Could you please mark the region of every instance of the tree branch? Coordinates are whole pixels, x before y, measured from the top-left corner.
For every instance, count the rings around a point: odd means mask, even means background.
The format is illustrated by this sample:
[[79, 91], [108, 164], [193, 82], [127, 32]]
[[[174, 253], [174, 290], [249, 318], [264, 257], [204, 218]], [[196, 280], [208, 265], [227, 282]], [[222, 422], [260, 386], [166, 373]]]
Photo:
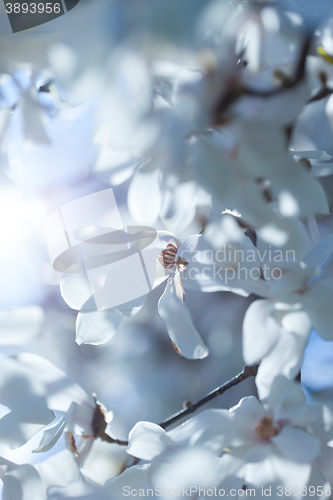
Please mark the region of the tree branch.
[[[237, 375], [227, 382], [215, 389], [198, 401], [172, 415], [158, 425], [164, 429], [177, 421], [187, 415], [192, 413], [198, 409], [198, 408], [207, 403], [216, 397], [221, 395], [229, 389], [237, 385], [244, 380], [252, 376], [256, 376], [258, 369], [259, 365], [249, 366], [246, 365], [242, 371]], [[112, 438], [104, 433], [98, 436], [102, 439], [111, 443], [115, 443], [120, 445], [127, 446], [128, 442]]]
[[[216, 397], [221, 395], [229, 389], [237, 385], [244, 380], [252, 376], [256, 376], [258, 369], [259, 365], [249, 366], [246, 365], [240, 373], [224, 384], [212, 391], [204, 397], [195, 403], [181, 410], [168, 418], [158, 425], [164, 429], [177, 421], [185, 416], [194, 412], [200, 407], [206, 403], [210, 401]], [[139, 459], [135, 457], [131, 457], [132, 460], [130, 464], [126, 460], [120, 472], [121, 473], [128, 468], [134, 466], [139, 462]], [[121, 441], [110, 438], [109, 442], [118, 443], [118, 444], [127, 446], [129, 442], [125, 441]]]
[[224, 384], [212, 391], [207, 395], [195, 403], [192, 404], [187, 408], [182, 409], [159, 424], [159, 426], [164, 429], [177, 421], [185, 416], [194, 412], [200, 407], [210, 401], [216, 397], [221, 395], [229, 389], [237, 385], [244, 380], [252, 376], [256, 376], [258, 369], [258, 364], [253, 366], [245, 366], [243, 371]]

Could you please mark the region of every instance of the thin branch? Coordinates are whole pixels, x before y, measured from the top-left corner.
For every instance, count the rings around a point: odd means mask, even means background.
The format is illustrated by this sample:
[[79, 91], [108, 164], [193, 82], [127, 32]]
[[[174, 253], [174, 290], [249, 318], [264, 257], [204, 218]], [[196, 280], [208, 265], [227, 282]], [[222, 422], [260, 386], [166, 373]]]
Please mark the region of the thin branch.
[[[229, 389], [237, 385], [244, 380], [252, 376], [257, 376], [258, 366], [260, 365], [248, 366], [246, 365], [242, 371], [237, 375], [227, 382], [221, 386], [212, 391], [207, 395], [203, 398], [195, 403], [181, 410], [175, 414], [171, 416], [158, 425], [164, 429], [177, 421], [187, 415], [195, 411], [203, 405], [216, 397], [221, 395]], [[124, 472], [126, 469], [135, 465], [139, 462], [138, 458], [128, 455], [121, 469], [120, 473]], [[112, 440], [111, 442], [118, 442], [118, 444], [128, 445], [128, 442], [124, 441]], [[132, 460], [129, 464], [128, 460]]]
[[216, 397], [221, 395], [229, 389], [237, 385], [244, 380], [252, 376], [256, 376], [258, 368], [258, 364], [254, 366], [245, 366], [243, 371], [221, 386], [212, 391], [206, 396], [195, 403], [191, 404], [188, 408], [183, 409], [171, 416], [158, 425], [164, 429], [185, 416], [194, 412], [200, 407], [210, 401]]
[[[242, 371], [237, 375], [227, 382], [212, 391], [204, 397], [195, 403], [179, 411], [173, 415], [169, 417], [158, 425], [164, 429], [187, 415], [192, 413], [198, 409], [198, 408], [207, 403], [216, 397], [221, 395], [229, 389], [237, 385], [244, 380], [252, 376], [256, 376], [258, 369], [258, 365], [250, 366], [246, 365]], [[98, 436], [103, 440], [125, 446], [127, 446], [128, 442], [112, 438], [103, 432], [103, 434]]]

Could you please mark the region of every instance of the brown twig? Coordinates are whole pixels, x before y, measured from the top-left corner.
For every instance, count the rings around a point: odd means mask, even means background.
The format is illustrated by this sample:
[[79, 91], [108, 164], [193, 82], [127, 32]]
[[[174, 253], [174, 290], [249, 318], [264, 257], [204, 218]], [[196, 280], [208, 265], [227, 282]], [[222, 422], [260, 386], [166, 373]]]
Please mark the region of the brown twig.
[[252, 376], [256, 376], [258, 368], [258, 365], [253, 366], [245, 366], [242, 372], [241, 372], [230, 380], [212, 391], [207, 395], [195, 403], [191, 404], [190, 406], [179, 411], [162, 422], [158, 425], [164, 429], [177, 421], [187, 415], [192, 413], [198, 409], [198, 408], [207, 403], [216, 397], [221, 395], [229, 389], [237, 385], [244, 380]]
[[[249, 366], [246, 365], [240, 373], [224, 384], [215, 389], [194, 404], [191, 404], [168, 418], [158, 425], [164, 429], [177, 421], [185, 416], [194, 412], [200, 407], [206, 403], [210, 401], [216, 397], [221, 395], [229, 389], [237, 385], [244, 380], [252, 376], [256, 376], [258, 369], [259, 365]], [[137, 457], [128, 456], [132, 459], [131, 463], [128, 463], [128, 457], [121, 469], [120, 473], [121, 473], [128, 468], [136, 465], [139, 461]], [[127, 445], [129, 443], [124, 441], [113, 440], [109, 442], [115, 442], [119, 444]]]
[[[242, 371], [237, 375], [227, 382], [220, 386], [215, 389], [198, 401], [184, 408], [173, 415], [169, 417], [158, 425], [164, 429], [168, 427], [180, 419], [192, 413], [198, 409], [198, 408], [207, 403], [216, 397], [221, 395], [229, 389], [237, 385], [244, 380], [252, 376], [256, 376], [258, 369], [258, 365], [250, 366], [246, 365]], [[115, 443], [120, 445], [127, 446], [129, 442], [116, 439], [114, 439], [109, 436], [106, 440], [104, 436], [101, 438], [111, 443]]]

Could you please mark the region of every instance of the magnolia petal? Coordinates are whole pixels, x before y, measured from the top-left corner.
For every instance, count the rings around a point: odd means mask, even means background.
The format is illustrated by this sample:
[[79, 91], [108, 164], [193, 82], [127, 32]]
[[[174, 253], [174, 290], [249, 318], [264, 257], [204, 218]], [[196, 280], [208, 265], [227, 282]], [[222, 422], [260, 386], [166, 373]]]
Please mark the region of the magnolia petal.
[[263, 407], [259, 400], [253, 396], [242, 398], [238, 404], [229, 410], [232, 418], [232, 422], [227, 438], [231, 447], [235, 447], [247, 445], [253, 445], [257, 443], [259, 439], [255, 430], [260, 420], [266, 415]]
[[30, 341], [37, 337], [41, 334], [41, 330], [44, 320], [44, 313], [42, 308], [38, 306], [27, 307], [0, 311], [0, 345], [6, 346], [9, 345], [19, 345]]
[[104, 485], [109, 479], [119, 475], [123, 468], [127, 456], [125, 447], [114, 444], [112, 444], [98, 439], [93, 441], [91, 448], [82, 465], [80, 463], [80, 469], [84, 477], [95, 484]]
[[329, 446], [324, 446], [321, 454], [317, 457], [316, 462], [317, 465], [327, 481], [329, 481], [332, 485], [333, 481], [333, 449]]
[[208, 354], [208, 349], [203, 342], [193, 323], [190, 313], [187, 308], [182, 299], [177, 296], [173, 281], [170, 280], [167, 284], [165, 290], [158, 303], [158, 310], [161, 317], [165, 321], [170, 338], [174, 345], [185, 358], [190, 359], [200, 359], [205, 358]]
[[256, 397], [251, 396], [244, 398], [234, 407], [229, 410], [219, 409], [212, 409], [206, 410], [184, 422], [183, 424], [167, 432], [168, 437], [179, 447], [190, 446], [190, 447], [197, 446], [210, 449], [219, 457], [225, 448], [232, 448], [258, 443], [258, 437], [255, 432], [255, 429], [261, 419], [265, 414], [263, 407]]
[[2, 417], [0, 421], [0, 454], [4, 455], [11, 450], [17, 449], [25, 444], [39, 432], [48, 424], [54, 419], [52, 412], [49, 412], [50, 417], [43, 423], [29, 423], [25, 422], [25, 417], [12, 412]]
[[91, 301], [88, 300], [81, 309], [77, 317], [76, 324], [76, 343], [80, 345], [85, 344], [98, 345], [106, 343], [113, 337], [125, 316], [117, 309], [113, 308], [100, 311], [96, 310], [95, 307], [93, 311], [88, 305]]
[[53, 418], [53, 417], [47, 405], [45, 396], [46, 390], [42, 380], [39, 380], [18, 359], [12, 358], [2, 358], [0, 365], [0, 383], [1, 403], [7, 406], [21, 418], [26, 418], [29, 423], [48, 424]]
[[194, 182], [183, 182], [166, 191], [165, 190], [162, 210], [160, 217], [164, 226], [177, 233], [187, 228], [195, 218], [197, 206], [210, 205], [211, 201], [209, 195]]
[[1, 403], [13, 410], [0, 419], [0, 454], [3, 454], [10, 450], [22, 446], [46, 425], [54, 419], [54, 415], [48, 408], [46, 400], [46, 388], [44, 383], [40, 380], [22, 363], [18, 360], [13, 358], [2, 358], [0, 365], [0, 383]]
[[[306, 398], [304, 394], [300, 384], [296, 381], [287, 379], [284, 375], [278, 375], [274, 380], [267, 401], [269, 407], [274, 410], [274, 415], [276, 420], [281, 418], [284, 413], [289, 407], [298, 406], [302, 405], [303, 410], [306, 402]], [[283, 414], [280, 413], [283, 411]]]
[[248, 457], [248, 462], [245, 467], [244, 480], [245, 484], [250, 488], [254, 486], [257, 490], [258, 497], [262, 487], [266, 488], [271, 487], [272, 491], [277, 492], [277, 486], [296, 487], [300, 488], [307, 484], [309, 478], [311, 473], [311, 466], [306, 463], [298, 463], [288, 459], [275, 452], [273, 445], [261, 445], [252, 449]]
[[142, 161], [142, 157], [133, 153], [131, 150], [117, 150], [105, 145], [101, 150], [95, 166], [95, 174], [102, 182], [111, 184], [112, 185], [118, 185], [123, 183], [133, 175], [135, 169]]
[[75, 383], [61, 370], [48, 360], [37, 355], [29, 353], [20, 353], [16, 358], [38, 381], [43, 383], [46, 389], [46, 397], [49, 407], [58, 411], [67, 412], [70, 406], [73, 401], [92, 412], [94, 411], [95, 405], [93, 397], [88, 395], [79, 385]]
[[256, 384], [260, 400], [263, 401], [269, 396], [273, 382], [278, 375], [283, 375], [290, 379], [294, 379], [299, 372], [303, 361], [304, 350], [307, 343], [308, 337], [304, 335], [300, 335], [288, 332], [282, 328], [278, 341], [272, 349], [262, 360], [259, 366], [258, 373], [256, 379]]
[[[291, 192], [285, 190], [281, 191], [278, 198], [279, 204], [279, 211], [284, 217], [288, 217], [310, 215], [314, 213], [319, 213], [327, 215], [329, 214], [329, 209], [323, 189], [319, 183], [309, 177], [308, 186], [304, 185], [304, 182], [299, 185], [297, 190], [295, 187]], [[311, 198], [311, 204], [308, 202], [309, 200], [308, 196], [310, 193], [314, 195]], [[298, 189], [303, 190], [298, 192]]]
[[37, 464], [36, 467], [40, 475], [44, 488], [47, 490], [52, 487], [64, 488], [72, 484], [80, 478], [81, 474], [73, 454], [68, 450], [64, 450], [52, 456], [46, 460]]
[[128, 204], [129, 210], [133, 218], [140, 224], [153, 224], [157, 219], [161, 211], [162, 205], [162, 194], [160, 186], [160, 168], [150, 168], [150, 165], [143, 165], [135, 174], [128, 192]]
[[205, 250], [209, 250], [212, 254], [210, 247], [206, 244], [204, 235], [197, 234], [188, 237], [179, 248], [177, 254], [188, 262], [187, 268], [183, 274], [183, 284], [186, 289], [192, 289], [200, 291], [211, 292], [211, 291], [230, 290], [230, 288], [226, 285], [224, 280], [215, 278], [213, 270], [214, 268], [214, 263], [212, 259], [199, 261], [200, 257], [208, 254], [208, 252], [204, 253]]
[[332, 327], [333, 321], [333, 290], [331, 289], [318, 286], [314, 283], [308, 287], [307, 292], [302, 296], [306, 305], [306, 310], [314, 328], [325, 340], [333, 340], [333, 331]]
[[[125, 317], [129, 317], [129, 318], [137, 314], [141, 309], [146, 299], [146, 295], [137, 298], [123, 304], [117, 305], [116, 309], [122, 313]], [[166, 276], [165, 275], [164, 280], [168, 277]]]
[[[220, 291], [230, 291], [245, 296], [254, 293], [264, 296], [265, 282], [259, 279], [258, 272], [260, 265], [259, 257], [256, 249], [249, 238], [245, 235], [231, 215], [223, 215], [220, 222], [210, 224], [208, 234], [189, 236], [178, 250], [178, 255], [184, 258], [188, 263], [183, 279], [185, 288], [191, 288], [207, 292]], [[250, 254], [249, 259], [243, 257]]]
[[72, 403], [67, 412], [54, 424], [50, 426], [45, 430], [41, 441], [38, 448], [37, 448], [32, 451], [33, 453], [44, 452], [50, 450], [55, 444], [59, 439], [66, 425], [68, 419], [72, 413], [74, 409], [75, 403]]
[[299, 463], [310, 463], [318, 456], [321, 451], [321, 444], [317, 437], [306, 432], [300, 429], [285, 426], [276, 436], [271, 438], [271, 440], [275, 445], [281, 454], [282, 453], [286, 458]]
[[[210, 449], [220, 455], [225, 447], [229, 444], [228, 438], [232, 419], [228, 410], [214, 409], [208, 409], [193, 417], [186, 421], [182, 424], [167, 432], [167, 434], [178, 447], [190, 446], [188, 447], [199, 446]], [[220, 432], [222, 428], [225, 432]]]
[[28, 464], [20, 465], [15, 464], [3, 459], [0, 459], [0, 467], [1, 469], [5, 468], [3, 480], [4, 485], [3, 488], [2, 500], [47, 500], [47, 495], [43, 486], [42, 481], [36, 469], [32, 466]]
[[273, 316], [275, 309], [275, 304], [273, 301], [265, 300], [257, 300], [251, 304], [246, 313], [244, 318], [243, 329], [243, 357], [246, 364], [252, 365], [260, 361], [272, 348], [276, 343], [280, 334], [281, 326], [277, 320]]
[[282, 327], [287, 331], [304, 337], [307, 339], [310, 333], [311, 329], [311, 323], [308, 315], [302, 310], [290, 312], [284, 315], [281, 322]]
[[198, 448], [188, 448], [179, 453], [173, 454], [169, 457], [167, 463], [160, 464], [154, 461], [151, 465], [151, 480], [154, 486], [159, 486], [169, 491], [181, 492], [194, 485], [206, 488], [213, 488], [219, 484], [224, 477], [224, 471], [219, 459], [213, 453], [206, 449]]
[[141, 459], [150, 461], [157, 457], [169, 449], [175, 447], [175, 445], [171, 439], [167, 435], [166, 431], [156, 424], [148, 422], [138, 422], [130, 432], [128, 442], [127, 453], [133, 456]]
[[260, 443], [259, 438], [255, 431], [256, 426], [265, 414], [263, 407], [256, 397], [251, 396], [244, 398], [235, 406], [229, 410], [219, 409], [212, 409], [206, 410], [184, 422], [183, 424], [167, 432], [167, 436], [172, 439], [174, 446], [181, 448], [194, 446], [209, 449], [217, 456], [221, 456], [225, 448], [236, 449], [237, 447], [252, 446]]
[[279, 210], [282, 215], [286, 217], [294, 216], [298, 217], [316, 213], [329, 214], [329, 209], [325, 194], [322, 186], [305, 172], [302, 166], [294, 163], [288, 171], [290, 174], [288, 178], [288, 186], [287, 188], [284, 178], [286, 174], [286, 170], [280, 170], [277, 176], [274, 180], [274, 186], [278, 191], [278, 198]]
[[[107, 496], [107, 498], [111, 498], [113, 500], [122, 500], [127, 492], [125, 488], [129, 491], [133, 488], [137, 489], [142, 488], [146, 489], [151, 486], [148, 481], [149, 479], [149, 473], [151, 464], [145, 464], [143, 465], [138, 465], [128, 468], [121, 474], [115, 477], [108, 480], [104, 485], [103, 490]], [[95, 500], [95, 496], [94, 498], [90, 500]]]
[[313, 177], [325, 177], [333, 174], [333, 163], [331, 162], [324, 162], [322, 163], [317, 163], [319, 164], [313, 163], [311, 164], [311, 168], [310, 175]]
[[75, 310], [80, 310], [84, 304], [92, 295], [92, 291], [87, 277], [83, 274], [68, 274], [64, 273], [61, 277], [60, 286], [61, 294], [68, 306]]

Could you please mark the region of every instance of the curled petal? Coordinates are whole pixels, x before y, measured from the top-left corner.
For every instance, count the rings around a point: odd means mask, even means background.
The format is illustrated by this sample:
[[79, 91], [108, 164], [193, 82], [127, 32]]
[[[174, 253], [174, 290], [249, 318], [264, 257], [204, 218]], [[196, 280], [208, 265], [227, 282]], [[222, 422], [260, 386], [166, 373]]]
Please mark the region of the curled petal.
[[50, 450], [55, 444], [59, 439], [66, 425], [68, 419], [72, 413], [74, 409], [75, 403], [72, 403], [70, 407], [66, 413], [54, 424], [50, 426], [44, 431], [43, 436], [38, 448], [37, 448], [32, 451], [33, 453], [44, 452]]
[[208, 349], [203, 342], [193, 323], [190, 313], [183, 301], [179, 296], [176, 291], [175, 285], [173, 281], [169, 281], [163, 294], [158, 303], [158, 310], [161, 317], [165, 321], [170, 339], [183, 356], [189, 359], [200, 359], [205, 358], [208, 354]]

